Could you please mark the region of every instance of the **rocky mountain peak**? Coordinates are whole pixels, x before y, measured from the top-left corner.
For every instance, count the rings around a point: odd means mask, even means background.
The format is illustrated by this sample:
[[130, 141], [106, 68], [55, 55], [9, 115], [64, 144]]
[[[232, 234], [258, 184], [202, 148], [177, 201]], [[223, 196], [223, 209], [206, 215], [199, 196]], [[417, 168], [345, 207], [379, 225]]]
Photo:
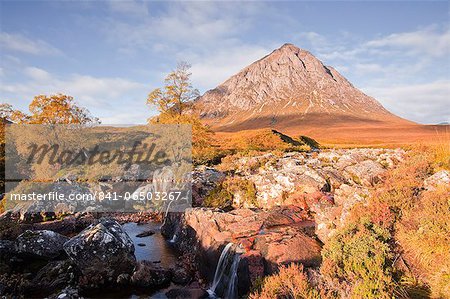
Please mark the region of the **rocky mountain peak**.
[[376, 120], [395, 117], [386, 110], [374, 99], [366, 95], [356, 88], [335, 69], [325, 65], [310, 52], [299, 48], [292, 44], [285, 44], [266, 56], [246, 67], [215, 88], [208, 91], [196, 101], [196, 108], [202, 118], [214, 126], [225, 127], [236, 126], [240, 129], [245, 129], [251, 123], [250, 128], [271, 127], [278, 123], [278, 128], [283, 129], [282, 124], [288, 117], [291, 126], [294, 118], [300, 123], [313, 117], [329, 118], [349, 116], [354, 119], [363, 120], [367, 119]]

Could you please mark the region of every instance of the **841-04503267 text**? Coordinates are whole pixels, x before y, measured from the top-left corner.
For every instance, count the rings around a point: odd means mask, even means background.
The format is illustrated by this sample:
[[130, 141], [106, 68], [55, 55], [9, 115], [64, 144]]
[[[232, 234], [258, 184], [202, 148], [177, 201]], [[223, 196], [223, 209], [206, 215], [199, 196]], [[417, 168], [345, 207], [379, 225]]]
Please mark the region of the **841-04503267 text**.
[[160, 192], [156, 191], [142, 192], [126, 192], [122, 193], [116, 192], [110, 192], [96, 191], [92, 193], [74, 193], [68, 194], [57, 192], [39, 193], [35, 192], [29, 193], [12, 193], [10, 196], [10, 200], [15, 201], [92, 201], [96, 200], [99, 201], [117, 201], [121, 200], [130, 201], [176, 201], [186, 199], [186, 192], [178, 191]]

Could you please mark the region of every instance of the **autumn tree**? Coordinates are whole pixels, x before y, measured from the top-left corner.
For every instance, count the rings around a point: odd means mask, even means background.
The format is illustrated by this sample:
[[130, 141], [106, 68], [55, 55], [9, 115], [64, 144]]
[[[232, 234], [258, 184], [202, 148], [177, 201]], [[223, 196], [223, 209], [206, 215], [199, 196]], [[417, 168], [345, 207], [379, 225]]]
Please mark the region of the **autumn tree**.
[[0, 106], [0, 117], [3, 125], [4, 124], [9, 122], [12, 123], [20, 123], [27, 122], [29, 118], [29, 116], [19, 110], [17, 110], [13, 109], [12, 105], [7, 103], [1, 103]]
[[183, 114], [191, 101], [198, 97], [199, 93], [197, 89], [193, 88], [190, 78], [192, 74], [190, 71], [190, 65], [185, 62], [180, 62], [175, 70], [168, 74], [165, 79], [165, 84], [163, 88], [156, 88], [148, 95], [147, 102], [148, 105], [153, 106], [162, 114], [179, 115]]
[[[83, 126], [93, 124], [99, 123], [99, 120], [91, 115], [88, 110], [78, 105], [71, 96], [59, 93], [52, 95], [39, 95], [34, 97], [29, 106], [29, 114], [16, 110], [9, 103], [0, 104], [0, 117], [2, 121], [1, 128], [1, 138], [0, 142], [1, 150], [0, 164], [4, 163], [4, 152], [5, 148], [4, 139], [4, 128], [6, 123], [29, 124], [38, 124], [44, 126], [36, 126], [31, 129], [25, 130], [18, 128], [10, 128], [15, 132], [19, 132], [19, 134], [14, 133], [18, 153], [23, 154], [28, 152], [28, 146], [31, 144], [38, 144], [45, 143], [50, 144], [57, 142], [66, 149], [73, 147], [77, 147], [82, 146], [81, 134], [77, 134]], [[51, 167], [43, 163], [40, 165], [36, 165], [35, 174], [47, 172]], [[65, 125], [78, 125], [69, 127], [63, 126], [56, 126], [60, 124]], [[4, 178], [4, 172], [2, 172], [2, 178]], [[2, 182], [0, 182], [0, 187], [2, 187]]]
[[32, 124], [86, 124], [99, 122], [98, 119], [91, 116], [88, 110], [77, 105], [72, 97], [64, 94], [49, 95], [51, 96], [43, 95], [35, 96], [29, 107], [31, 114], [29, 121]]
[[158, 124], [188, 124], [192, 126], [192, 152], [194, 160], [199, 163], [203, 163], [210, 160], [213, 155], [215, 154], [216, 150], [212, 143], [213, 139], [213, 133], [208, 126], [203, 125], [198, 117], [195, 115], [192, 103], [199, 95], [198, 90], [194, 88], [191, 82], [191, 78], [190, 65], [185, 62], [180, 62], [176, 69], [166, 76], [164, 87], [154, 89], [148, 96], [147, 101], [147, 105], [156, 108], [160, 114], [155, 117], [149, 119], [149, 123]]

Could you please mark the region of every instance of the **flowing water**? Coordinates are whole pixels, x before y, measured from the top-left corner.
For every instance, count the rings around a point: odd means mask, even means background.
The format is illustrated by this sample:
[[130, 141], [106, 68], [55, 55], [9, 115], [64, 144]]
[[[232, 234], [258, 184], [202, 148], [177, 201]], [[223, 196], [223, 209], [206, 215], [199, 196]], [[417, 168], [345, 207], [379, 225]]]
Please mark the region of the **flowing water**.
[[237, 274], [240, 258], [240, 254], [236, 252], [235, 247], [233, 243], [228, 243], [223, 249], [217, 264], [213, 281], [211, 286], [208, 292], [210, 298], [217, 298], [219, 294], [217, 293], [219, 292], [223, 293], [223, 298], [230, 299], [237, 298]]
[[240, 260], [240, 254], [236, 253], [235, 253], [233, 258], [233, 262], [231, 267], [230, 269], [230, 273], [227, 291], [226, 292], [225, 298], [230, 299], [237, 298], [237, 273]]

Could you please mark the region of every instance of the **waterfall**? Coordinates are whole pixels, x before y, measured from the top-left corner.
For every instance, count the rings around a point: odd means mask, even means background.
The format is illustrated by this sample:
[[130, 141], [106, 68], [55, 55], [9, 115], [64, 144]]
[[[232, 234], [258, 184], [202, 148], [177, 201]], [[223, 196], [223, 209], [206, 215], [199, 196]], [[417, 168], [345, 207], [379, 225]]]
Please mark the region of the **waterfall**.
[[177, 236], [175, 233], [171, 239], [170, 241], [169, 239], [169, 243], [175, 243], [177, 238]]
[[232, 266], [231, 265], [229, 280], [227, 289], [226, 294], [224, 298], [229, 299], [237, 298], [237, 273], [240, 260], [240, 254], [235, 253], [234, 256]]
[[178, 237], [178, 233], [180, 232], [180, 227], [181, 226], [177, 225], [174, 232], [174, 233], [172, 237], [170, 241], [169, 239], [169, 243], [173, 243], [171, 244], [175, 243]]
[[237, 292], [237, 272], [239, 264], [240, 258], [240, 253], [236, 253], [232, 248], [234, 244], [229, 242], [223, 249], [216, 267], [214, 278], [211, 287], [207, 290], [210, 298], [217, 298], [217, 293], [219, 285], [223, 287], [223, 292], [224, 298], [231, 299], [237, 297], [236, 290]]

